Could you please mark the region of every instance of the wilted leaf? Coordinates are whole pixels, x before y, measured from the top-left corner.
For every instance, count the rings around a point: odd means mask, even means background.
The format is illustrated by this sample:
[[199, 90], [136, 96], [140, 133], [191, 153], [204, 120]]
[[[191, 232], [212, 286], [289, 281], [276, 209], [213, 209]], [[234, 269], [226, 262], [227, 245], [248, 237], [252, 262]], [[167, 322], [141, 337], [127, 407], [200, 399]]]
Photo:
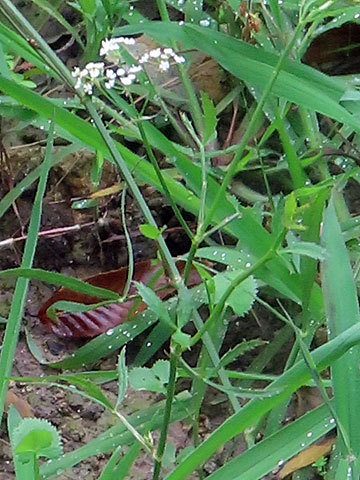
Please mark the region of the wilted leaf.
[[[52, 320], [47, 312], [50, 307], [57, 302], [63, 301], [74, 302], [87, 305], [98, 304], [100, 300], [94, 296], [77, 293], [65, 288], [60, 289], [43, 305], [38, 314], [41, 321], [49, 331], [63, 337], [84, 338], [90, 338], [106, 332], [130, 319], [147, 308], [145, 303], [136, 297], [137, 293], [136, 287], [132, 284], [128, 294], [132, 298], [121, 303], [113, 303], [105, 304], [92, 310], [80, 312], [56, 312], [56, 320]], [[149, 260], [136, 263], [134, 267], [133, 281], [140, 282], [156, 290], [158, 297], [163, 300], [171, 297], [175, 291], [171, 285], [169, 277], [164, 272], [160, 263], [155, 265]], [[118, 269], [90, 277], [84, 281], [94, 286], [105, 288], [122, 295], [127, 279], [128, 271], [127, 267]], [[200, 277], [196, 270], [192, 270], [189, 287], [201, 283]], [[184, 268], [184, 262], [178, 262], [177, 265], [180, 271]]]

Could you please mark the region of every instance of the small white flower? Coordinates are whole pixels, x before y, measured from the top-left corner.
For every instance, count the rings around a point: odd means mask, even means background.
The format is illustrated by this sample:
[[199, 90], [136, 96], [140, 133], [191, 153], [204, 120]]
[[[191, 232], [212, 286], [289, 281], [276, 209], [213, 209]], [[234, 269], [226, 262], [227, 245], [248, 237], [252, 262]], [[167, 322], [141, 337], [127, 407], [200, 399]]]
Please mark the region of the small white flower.
[[155, 49], [154, 49], [149, 52], [149, 56], [152, 58], [156, 58], [160, 57], [161, 53], [161, 49], [159, 48]]
[[78, 78], [74, 87], [75, 89], [79, 89], [81, 86], [81, 80], [82, 79]]
[[104, 63], [100, 62], [94, 63], [95, 62], [91, 62], [86, 65], [86, 69], [88, 70], [89, 74], [92, 79], [95, 78], [99, 77], [100, 74], [104, 66]]
[[101, 48], [99, 52], [100, 57], [101, 56], [103, 56], [107, 55], [107, 53], [111, 51], [118, 50], [119, 48], [119, 46], [115, 39], [106, 39], [102, 41]]
[[164, 48], [164, 54], [169, 56], [173, 56], [175, 53], [173, 49], [171, 48]]
[[136, 41], [134, 38], [130, 37], [119, 37], [117, 38], [113, 38], [114, 42], [119, 43], [124, 43], [126, 45], [133, 45], [137, 42]]
[[165, 72], [169, 70], [170, 66], [170, 64], [168, 60], [161, 60], [159, 66], [159, 70], [163, 72]]
[[141, 69], [143, 69], [141, 65], [133, 65], [128, 69], [129, 73], [137, 73], [141, 71], [143, 70]]
[[117, 76], [122, 77], [120, 76], [124, 76], [126, 72], [125, 73], [125, 69], [121, 68], [118, 68], [116, 72]]
[[180, 64], [185, 63], [185, 58], [183, 56], [175, 55], [174, 54], [173, 58], [175, 62], [175, 63]]
[[102, 69], [104, 67], [104, 63], [102, 62], [90, 62], [84, 67], [88, 69], [88, 70], [93, 69]]
[[92, 93], [92, 90], [93, 88], [91, 84], [87, 82], [86, 82], [83, 87], [85, 93], [89, 95], [93, 94]]
[[129, 77], [131, 76], [127, 76], [125, 77], [121, 77], [120, 80], [123, 85], [128, 86], [132, 84], [133, 82], [133, 80]]
[[134, 38], [130, 37], [124, 37], [124, 43], [127, 45], [133, 45], [137, 42], [136, 41]]
[[104, 83], [106, 89], [111, 89], [115, 84], [115, 79], [109, 79], [106, 83], [105, 81], [105, 85]]
[[76, 78], [80, 76], [81, 71], [79, 67], [75, 67], [71, 74], [72, 76], [72, 77]]
[[149, 53], [146, 53], [142, 55], [138, 61], [139, 63], [140, 64], [148, 62], [150, 57]]
[[79, 77], [81, 78], [86, 77], [89, 73], [89, 72], [85, 67], [84, 69], [80, 71]]
[[105, 72], [107, 78], [110, 79], [114, 79], [116, 78], [116, 74], [114, 70], [110, 69], [106, 70], [106, 74]]

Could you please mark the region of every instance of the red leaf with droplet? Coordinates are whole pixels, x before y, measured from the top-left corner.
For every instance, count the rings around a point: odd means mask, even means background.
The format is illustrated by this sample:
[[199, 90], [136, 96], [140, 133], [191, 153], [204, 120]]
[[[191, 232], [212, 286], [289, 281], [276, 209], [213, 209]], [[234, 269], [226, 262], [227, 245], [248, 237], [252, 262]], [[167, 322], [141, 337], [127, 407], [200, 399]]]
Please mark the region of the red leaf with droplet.
[[[49, 332], [54, 333], [62, 337], [75, 338], [92, 338], [131, 319], [137, 314], [147, 308], [146, 304], [142, 301], [137, 305], [135, 312], [133, 308], [136, 299], [127, 300], [123, 303], [112, 303], [86, 312], [74, 313], [56, 312], [56, 322], [47, 315], [47, 309], [56, 302], [63, 301], [70, 301], [88, 305], [100, 302], [99, 298], [75, 292], [65, 288], [60, 288], [40, 309], [38, 316]], [[160, 298], [165, 300], [175, 294], [175, 289], [171, 286], [169, 277], [164, 273], [160, 264], [153, 265], [151, 260], [135, 263], [132, 280], [140, 282], [146, 285], [150, 284]], [[113, 291], [122, 295], [127, 280], [128, 268], [124, 267], [119, 269], [99, 274], [83, 280], [94, 286], [103, 288]], [[201, 283], [201, 278], [194, 268], [191, 273], [188, 285], [193, 286]], [[135, 296], [137, 292], [135, 287], [132, 283], [129, 292], [129, 296]], [[177, 266], [182, 273], [184, 266], [184, 262], [177, 262]]]

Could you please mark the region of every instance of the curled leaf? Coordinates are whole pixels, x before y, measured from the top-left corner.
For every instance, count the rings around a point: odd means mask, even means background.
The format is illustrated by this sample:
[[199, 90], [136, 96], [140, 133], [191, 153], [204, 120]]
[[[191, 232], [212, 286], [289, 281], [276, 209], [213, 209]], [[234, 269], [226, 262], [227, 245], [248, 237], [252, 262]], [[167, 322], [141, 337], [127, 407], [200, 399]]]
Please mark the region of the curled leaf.
[[[102, 302], [99, 307], [99, 298], [75, 292], [69, 289], [61, 288], [43, 305], [37, 315], [48, 331], [63, 337], [74, 338], [91, 338], [109, 331], [115, 327], [129, 320], [147, 308], [146, 304], [137, 297], [138, 293], [135, 284], [132, 284], [128, 294], [130, 298], [122, 302]], [[143, 283], [155, 290], [158, 297], [163, 300], [167, 299], [174, 295], [175, 290], [171, 285], [170, 279], [164, 271], [161, 264], [155, 264], [150, 260], [135, 263], [132, 281]], [[86, 282], [93, 286], [105, 288], [122, 295], [126, 284], [128, 272], [127, 266], [119, 269], [99, 274], [85, 279]], [[88, 305], [95, 305], [93, 310], [74, 308], [69, 312], [53, 311], [49, 314], [48, 309], [58, 302], [65, 302]], [[189, 287], [201, 283], [200, 275], [193, 269], [190, 280]], [[181, 272], [184, 267], [184, 262], [177, 262], [178, 267]]]

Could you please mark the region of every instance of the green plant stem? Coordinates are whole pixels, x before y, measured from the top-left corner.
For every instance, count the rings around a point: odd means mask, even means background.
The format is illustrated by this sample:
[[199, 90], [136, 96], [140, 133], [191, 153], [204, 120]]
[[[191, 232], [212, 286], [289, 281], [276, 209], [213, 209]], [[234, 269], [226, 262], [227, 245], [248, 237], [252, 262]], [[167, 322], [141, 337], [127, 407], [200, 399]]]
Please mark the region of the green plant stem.
[[159, 480], [160, 473], [162, 464], [162, 459], [165, 449], [169, 424], [171, 416], [171, 411], [175, 394], [176, 377], [178, 356], [179, 354], [178, 349], [179, 347], [174, 343], [171, 348], [170, 357], [170, 365], [169, 380], [167, 390], [166, 402], [165, 406], [160, 438], [157, 451], [155, 460], [153, 476], [153, 480]]
[[[182, 83], [188, 96], [189, 102], [189, 109], [192, 115], [193, 120], [198, 131], [200, 134], [203, 130], [202, 114], [200, 106], [195, 92], [191, 81], [185, 67], [179, 63], [178, 69]], [[166, 22], [170, 22], [170, 18], [168, 12], [165, 0], [157, 0], [157, 4], [158, 8], [162, 21]], [[178, 50], [177, 44], [173, 40], [172, 45], [172, 49]]]
[[[17, 280], [3, 342], [0, 359], [0, 425], [1, 423], [7, 390], [20, 329], [28, 288], [29, 279], [21, 277]], [[26, 241], [21, 266], [23, 268], [31, 268], [32, 266], [37, 244], [42, 211], [42, 203], [46, 188], [49, 171], [51, 167], [51, 152], [53, 141], [54, 123], [52, 122], [50, 126], [44, 161], [34, 202]]]
[[207, 213], [204, 223], [204, 228], [206, 228], [211, 222], [219, 202], [226, 192], [234, 175], [238, 170], [243, 154], [248, 142], [253, 134], [254, 127], [256, 126], [259, 118], [262, 114], [263, 108], [280, 73], [282, 67], [295, 43], [298, 34], [304, 26], [300, 23], [299, 23], [290, 41], [282, 53], [276, 66], [272, 77], [267, 84], [259, 101], [252, 117], [239, 145], [238, 150], [232, 162], [223, 179], [213, 203]]
[[183, 217], [169, 190], [167, 185], [164, 179], [160, 168], [154, 154], [145, 132], [141, 121], [139, 121], [138, 126], [146, 151], [160, 182], [167, 200], [170, 204], [172, 208], [177, 219], [190, 239], [192, 239], [193, 235], [189, 227]]
[[235, 278], [230, 283], [230, 284], [215, 307], [204, 325], [193, 337], [191, 342], [191, 346], [195, 345], [200, 340], [204, 333], [210, 329], [215, 321], [222, 313], [228, 298], [239, 284], [258, 270], [262, 266], [272, 259], [276, 254], [276, 249], [280, 246], [286, 235], [287, 231], [285, 228], [279, 235], [270, 249], [258, 260], [249, 268], [245, 271], [243, 271]]
[[[83, 99], [85, 105], [94, 121], [95, 124], [103, 138], [114, 160], [131, 191], [141, 210], [147, 222], [156, 228], [158, 227], [149, 208], [144, 199], [137, 184], [136, 183], [123, 158], [117, 149], [112, 139], [102, 121], [92, 101], [88, 98]], [[157, 241], [161, 254], [175, 285], [176, 286], [181, 284], [182, 280], [175, 263], [162, 235], [159, 235]]]
[[185, 279], [187, 274], [188, 275], [197, 250], [200, 244], [203, 240], [203, 235], [213, 218], [219, 203], [226, 193], [234, 174], [238, 172], [240, 167], [243, 153], [251, 137], [261, 115], [264, 106], [269, 96], [283, 65], [287, 58], [289, 53], [294, 45], [298, 34], [302, 27], [302, 23], [299, 23], [290, 41], [281, 56], [275, 68], [274, 73], [264, 90], [261, 98], [251, 118], [248, 126], [244, 134], [231, 164], [224, 177], [213, 202], [208, 210], [201, 228], [197, 232], [193, 240], [188, 257], [185, 272]]

